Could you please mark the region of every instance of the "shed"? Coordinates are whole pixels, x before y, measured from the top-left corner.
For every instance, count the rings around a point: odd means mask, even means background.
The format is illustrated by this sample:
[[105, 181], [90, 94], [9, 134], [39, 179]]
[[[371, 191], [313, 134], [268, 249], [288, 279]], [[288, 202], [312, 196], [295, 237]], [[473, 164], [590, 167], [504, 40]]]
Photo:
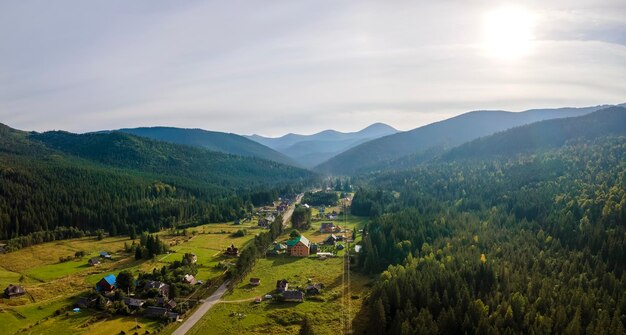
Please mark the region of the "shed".
[[4, 291], [4, 296], [9, 299], [19, 297], [26, 294], [25, 290], [22, 286], [10, 284]]
[[89, 259], [88, 264], [88, 265], [92, 266], [96, 266], [100, 264], [101, 263], [99, 258], [97, 257], [96, 257]]
[[287, 291], [283, 292], [282, 296], [282, 300], [284, 301], [297, 302], [302, 302], [304, 299], [304, 293], [300, 291], [294, 291]]

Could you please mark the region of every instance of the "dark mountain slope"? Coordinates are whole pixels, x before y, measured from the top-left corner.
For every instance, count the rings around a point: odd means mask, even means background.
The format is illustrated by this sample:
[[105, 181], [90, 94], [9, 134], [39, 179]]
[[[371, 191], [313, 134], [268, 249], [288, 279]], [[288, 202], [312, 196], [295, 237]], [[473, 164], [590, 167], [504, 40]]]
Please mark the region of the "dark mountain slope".
[[248, 157], [254, 157], [290, 165], [297, 165], [294, 161], [282, 154], [257, 142], [236, 134], [210, 131], [199, 129], [188, 129], [168, 127], [143, 127], [139, 128], [120, 129], [120, 132], [126, 133], [161, 141], [198, 147], [213, 151]]
[[607, 106], [598, 106], [583, 108], [538, 109], [517, 113], [501, 111], [478, 111], [466, 113], [449, 119], [431, 124], [409, 131], [387, 136], [367, 142], [344, 152], [317, 166], [315, 170], [320, 172], [341, 175], [348, 175], [374, 171], [389, 162], [408, 155], [424, 153], [429, 150], [451, 148], [480, 137], [485, 136], [514, 127], [543, 120], [584, 115], [598, 110]]
[[587, 115], [577, 117], [548, 120], [514, 128], [483, 138], [478, 139], [454, 148], [441, 157], [445, 160], [472, 159], [483, 159], [495, 156], [507, 156], [538, 151], [563, 146], [567, 141], [579, 138], [591, 139], [603, 136], [618, 135], [626, 135], [626, 108], [617, 106], [600, 110]]
[[197, 179], [205, 182], [238, 187], [266, 183], [277, 183], [294, 178], [309, 177], [310, 173], [300, 169], [270, 161], [256, 158], [237, 156], [207, 150], [190, 146], [167, 143], [119, 132], [103, 133], [75, 134], [59, 131], [36, 134], [32, 134], [30, 138], [58, 151], [115, 167], [153, 173]]

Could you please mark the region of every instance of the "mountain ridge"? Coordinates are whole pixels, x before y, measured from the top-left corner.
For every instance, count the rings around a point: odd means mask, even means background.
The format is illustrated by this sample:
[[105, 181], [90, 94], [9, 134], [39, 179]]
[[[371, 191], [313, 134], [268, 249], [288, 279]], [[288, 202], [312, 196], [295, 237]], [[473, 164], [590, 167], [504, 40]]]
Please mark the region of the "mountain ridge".
[[359, 145], [345, 151], [314, 167], [314, 171], [327, 174], [346, 175], [351, 175], [375, 171], [380, 166], [400, 158], [427, 152], [435, 148], [446, 150], [472, 140], [514, 127], [543, 120], [583, 115], [611, 106], [609, 105], [596, 106], [577, 108], [568, 107], [549, 109], [532, 109], [521, 112], [517, 112], [486, 110], [472, 111], [444, 120], [436, 122], [407, 131], [385, 136]]
[[254, 157], [272, 161], [287, 165], [298, 166], [297, 163], [288, 157], [266, 146], [238, 134], [205, 130], [198, 128], [181, 128], [162, 126], [156, 126], [153, 127], [123, 128], [115, 131], [171, 143], [180, 144], [203, 148], [212, 151], [236, 155], [246, 157]]
[[340, 132], [332, 129], [328, 129], [309, 135], [304, 135], [291, 133], [278, 137], [266, 137], [258, 135], [249, 135], [248, 138], [277, 151], [291, 158], [306, 167], [312, 167], [331, 157], [362, 143], [398, 132], [395, 128], [381, 122], [377, 122], [356, 132]]

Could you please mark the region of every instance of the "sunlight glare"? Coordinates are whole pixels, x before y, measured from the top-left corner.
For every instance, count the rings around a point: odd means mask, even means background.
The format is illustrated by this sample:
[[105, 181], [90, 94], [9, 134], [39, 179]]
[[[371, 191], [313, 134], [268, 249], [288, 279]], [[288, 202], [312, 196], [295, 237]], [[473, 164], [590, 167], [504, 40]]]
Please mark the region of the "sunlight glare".
[[515, 60], [527, 55], [531, 52], [532, 47], [534, 23], [534, 17], [528, 10], [518, 7], [504, 7], [489, 12], [485, 15], [483, 24], [484, 34], [484, 48], [487, 55], [504, 60]]

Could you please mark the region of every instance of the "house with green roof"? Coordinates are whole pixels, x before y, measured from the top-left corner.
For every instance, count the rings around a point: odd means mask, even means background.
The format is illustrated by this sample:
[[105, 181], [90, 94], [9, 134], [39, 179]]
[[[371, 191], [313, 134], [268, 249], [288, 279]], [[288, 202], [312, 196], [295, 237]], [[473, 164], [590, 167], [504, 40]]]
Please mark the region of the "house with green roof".
[[301, 235], [299, 237], [286, 241], [287, 247], [287, 253], [292, 256], [303, 257], [308, 257], [310, 253], [310, 248], [311, 242], [307, 238]]

